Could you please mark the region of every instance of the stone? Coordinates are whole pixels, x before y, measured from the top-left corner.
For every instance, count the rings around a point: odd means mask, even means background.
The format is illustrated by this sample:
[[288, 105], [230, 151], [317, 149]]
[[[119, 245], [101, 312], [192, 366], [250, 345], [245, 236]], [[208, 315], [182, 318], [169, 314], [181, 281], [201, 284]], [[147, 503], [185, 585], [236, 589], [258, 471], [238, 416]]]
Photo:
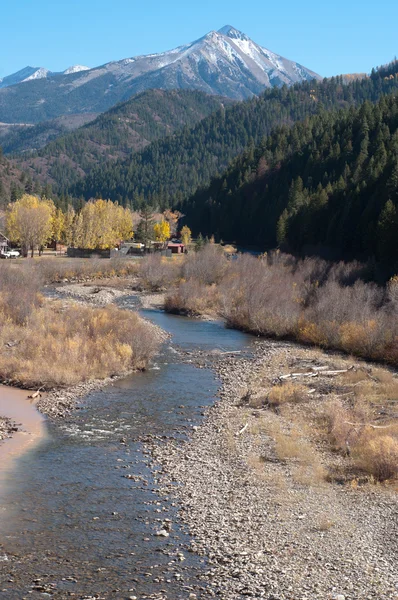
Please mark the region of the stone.
[[155, 533], [155, 536], [160, 537], [169, 537], [170, 534], [164, 529], [160, 530]]

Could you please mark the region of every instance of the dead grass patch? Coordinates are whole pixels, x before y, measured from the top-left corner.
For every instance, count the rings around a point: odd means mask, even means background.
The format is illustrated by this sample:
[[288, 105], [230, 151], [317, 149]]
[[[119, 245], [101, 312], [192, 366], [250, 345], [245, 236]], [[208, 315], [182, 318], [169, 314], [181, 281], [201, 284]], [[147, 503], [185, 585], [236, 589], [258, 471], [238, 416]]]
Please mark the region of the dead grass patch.
[[273, 408], [290, 403], [297, 403], [305, 401], [307, 398], [308, 391], [305, 386], [294, 382], [287, 382], [274, 386], [269, 392], [267, 398], [268, 404]]
[[39, 387], [43, 386], [47, 389], [75, 384], [93, 379], [102, 379], [145, 367], [156, 349], [157, 343], [150, 326], [136, 314], [110, 306], [103, 308], [94, 308], [77, 305], [64, 306], [56, 302], [45, 302], [39, 307], [34, 306], [25, 322], [14, 321], [5, 314], [0, 311], [0, 346], [3, 350], [0, 354], [0, 376], [1, 380], [29, 387]]

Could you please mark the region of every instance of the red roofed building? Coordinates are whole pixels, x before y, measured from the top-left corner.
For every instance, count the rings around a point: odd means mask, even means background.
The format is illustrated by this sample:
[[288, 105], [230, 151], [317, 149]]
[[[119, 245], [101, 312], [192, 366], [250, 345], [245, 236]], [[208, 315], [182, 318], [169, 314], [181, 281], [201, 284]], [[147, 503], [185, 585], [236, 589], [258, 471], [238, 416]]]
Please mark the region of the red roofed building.
[[185, 250], [185, 248], [184, 244], [175, 242], [169, 242], [166, 249], [171, 250], [172, 254], [183, 254]]

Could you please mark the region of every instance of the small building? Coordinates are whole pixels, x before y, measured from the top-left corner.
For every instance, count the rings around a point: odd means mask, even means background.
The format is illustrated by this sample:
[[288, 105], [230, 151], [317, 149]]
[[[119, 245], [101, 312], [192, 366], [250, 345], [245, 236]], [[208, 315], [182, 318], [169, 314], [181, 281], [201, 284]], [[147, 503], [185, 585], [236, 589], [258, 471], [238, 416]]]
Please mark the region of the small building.
[[122, 242], [120, 245], [120, 254], [124, 256], [134, 254], [143, 254], [145, 249], [145, 245], [143, 243], [135, 242]]
[[171, 253], [174, 254], [183, 254], [185, 250], [185, 248], [184, 244], [177, 242], [169, 242], [167, 246], [167, 250], [171, 250]]
[[10, 244], [10, 242], [6, 236], [0, 232], [0, 253], [6, 251]]

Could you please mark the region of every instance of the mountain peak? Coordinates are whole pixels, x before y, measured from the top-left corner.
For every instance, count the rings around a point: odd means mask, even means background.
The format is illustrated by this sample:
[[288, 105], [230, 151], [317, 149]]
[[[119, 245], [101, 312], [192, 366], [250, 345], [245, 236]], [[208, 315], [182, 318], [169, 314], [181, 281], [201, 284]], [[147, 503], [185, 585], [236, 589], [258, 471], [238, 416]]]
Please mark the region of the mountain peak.
[[217, 31], [219, 33], [229, 38], [234, 39], [249, 40], [248, 36], [242, 32], [230, 25], [226, 25]]
[[77, 73], [83, 71], [89, 70], [91, 68], [86, 66], [80, 65], [73, 65], [65, 70], [63, 73], [65, 75]]

